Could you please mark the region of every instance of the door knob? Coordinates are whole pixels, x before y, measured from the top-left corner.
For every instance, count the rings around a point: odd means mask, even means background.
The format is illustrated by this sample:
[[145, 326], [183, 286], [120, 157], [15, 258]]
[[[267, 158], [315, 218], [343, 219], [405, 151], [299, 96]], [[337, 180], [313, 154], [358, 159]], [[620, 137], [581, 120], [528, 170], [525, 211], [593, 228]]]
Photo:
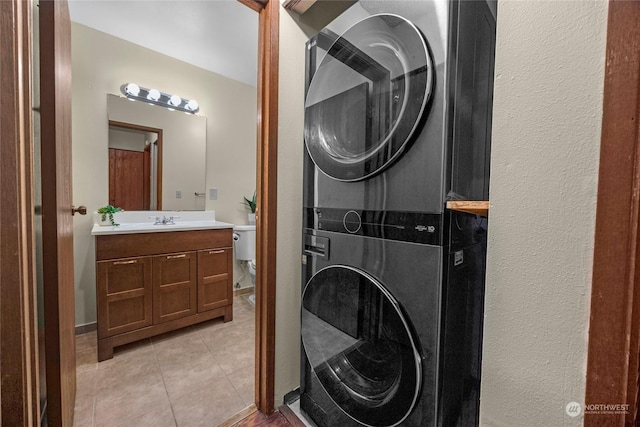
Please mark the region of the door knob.
[[78, 213], [81, 215], [86, 215], [87, 211], [87, 210], [86, 206], [80, 206], [77, 208], [74, 206], [72, 206], [71, 209], [72, 212], [72, 216], [76, 214], [74, 213]]

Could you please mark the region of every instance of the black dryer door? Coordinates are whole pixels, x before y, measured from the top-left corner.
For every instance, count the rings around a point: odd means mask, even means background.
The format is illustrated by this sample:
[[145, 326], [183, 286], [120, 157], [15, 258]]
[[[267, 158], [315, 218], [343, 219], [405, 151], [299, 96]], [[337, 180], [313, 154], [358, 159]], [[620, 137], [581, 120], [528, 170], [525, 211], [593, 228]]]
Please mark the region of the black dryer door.
[[395, 426], [402, 422], [411, 412], [417, 400], [422, 380], [421, 356], [409, 324], [396, 300], [377, 280], [365, 272], [348, 266], [331, 266], [318, 271], [308, 282], [303, 292], [301, 333], [304, 349], [312, 369], [324, 389], [333, 401], [350, 417], [360, 423], [370, 426]]
[[341, 181], [356, 181], [365, 179], [382, 171], [400, 156], [418, 127], [431, 95], [433, 82], [433, 68], [426, 41], [418, 29], [407, 20], [397, 15], [381, 14], [365, 18], [354, 25], [338, 38], [329, 49], [314, 74], [307, 93], [305, 108], [305, 142], [310, 156], [319, 169], [328, 176]]

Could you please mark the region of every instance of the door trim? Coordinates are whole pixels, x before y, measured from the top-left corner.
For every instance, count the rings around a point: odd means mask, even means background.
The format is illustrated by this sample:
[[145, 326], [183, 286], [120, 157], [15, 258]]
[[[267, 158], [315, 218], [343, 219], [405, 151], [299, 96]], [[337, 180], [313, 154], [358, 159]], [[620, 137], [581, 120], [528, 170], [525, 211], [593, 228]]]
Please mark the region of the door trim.
[[629, 404], [629, 414], [603, 415], [585, 415], [584, 426], [620, 425], [634, 425], [637, 411], [639, 368], [638, 353], [640, 349], [640, 102], [640, 2], [610, 1], [609, 6], [600, 162], [596, 219], [594, 257], [588, 348], [585, 404]]
[[31, 96], [31, 3], [17, 0], [0, 1], [0, 108], [0, 127], [2, 134], [0, 145], [2, 202], [0, 206], [0, 289], [0, 366], [1, 380], [0, 409], [2, 425], [39, 425], [39, 384], [37, 358], [38, 341], [35, 324], [34, 268], [34, 213], [33, 198]]
[[39, 52], [41, 163], [42, 195], [42, 273], [44, 278], [43, 301], [43, 311], [45, 330], [45, 354], [47, 397], [47, 421], [50, 426], [72, 426], [76, 393], [75, 319], [75, 305], [73, 259], [73, 218], [71, 214], [72, 197], [71, 96], [71, 25], [67, 0], [39, 0]]
[[279, 45], [279, 1], [237, 0], [259, 14], [258, 41], [258, 77], [257, 88], [258, 96], [257, 129], [257, 180], [256, 187], [257, 199], [256, 222], [256, 330], [255, 353], [255, 404], [262, 413], [271, 414], [274, 410], [275, 346], [276, 265], [277, 209], [277, 175], [278, 85]]

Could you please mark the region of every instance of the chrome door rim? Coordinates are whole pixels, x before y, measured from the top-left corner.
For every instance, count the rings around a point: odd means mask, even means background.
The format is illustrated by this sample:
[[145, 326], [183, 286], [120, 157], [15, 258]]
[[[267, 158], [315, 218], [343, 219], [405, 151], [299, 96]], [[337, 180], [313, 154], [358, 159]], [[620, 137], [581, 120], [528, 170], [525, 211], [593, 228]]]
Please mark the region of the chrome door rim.
[[[386, 427], [393, 427], [402, 423], [411, 413], [415, 407], [420, 393], [422, 382], [422, 358], [412, 332], [412, 329], [406, 319], [398, 302], [392, 294], [374, 277], [365, 271], [351, 266], [339, 264], [328, 266], [323, 268], [314, 273], [312, 277], [306, 282], [301, 298], [302, 302], [310, 284], [317, 275], [329, 269], [346, 269], [363, 276], [379, 290], [388, 299], [401, 321], [410, 343], [416, 371], [416, 378], [413, 398], [409, 408], [399, 421]], [[333, 399], [317, 376], [315, 370], [311, 366], [311, 371], [324, 391], [334, 404], [347, 416], [357, 422], [369, 427], [380, 427], [364, 423], [347, 412]], [[306, 344], [302, 338], [302, 342], [306, 352]], [[304, 308], [301, 303], [301, 313]]]

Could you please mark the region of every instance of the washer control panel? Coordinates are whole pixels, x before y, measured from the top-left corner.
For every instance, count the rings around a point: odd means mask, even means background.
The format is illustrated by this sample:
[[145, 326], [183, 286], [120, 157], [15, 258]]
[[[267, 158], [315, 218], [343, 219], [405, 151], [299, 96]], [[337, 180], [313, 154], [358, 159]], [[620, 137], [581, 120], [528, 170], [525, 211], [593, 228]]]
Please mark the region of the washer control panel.
[[439, 245], [442, 241], [442, 230], [446, 229], [443, 224], [447, 215], [412, 212], [378, 211], [366, 210], [323, 208], [305, 208], [304, 227], [327, 231], [418, 243]]

